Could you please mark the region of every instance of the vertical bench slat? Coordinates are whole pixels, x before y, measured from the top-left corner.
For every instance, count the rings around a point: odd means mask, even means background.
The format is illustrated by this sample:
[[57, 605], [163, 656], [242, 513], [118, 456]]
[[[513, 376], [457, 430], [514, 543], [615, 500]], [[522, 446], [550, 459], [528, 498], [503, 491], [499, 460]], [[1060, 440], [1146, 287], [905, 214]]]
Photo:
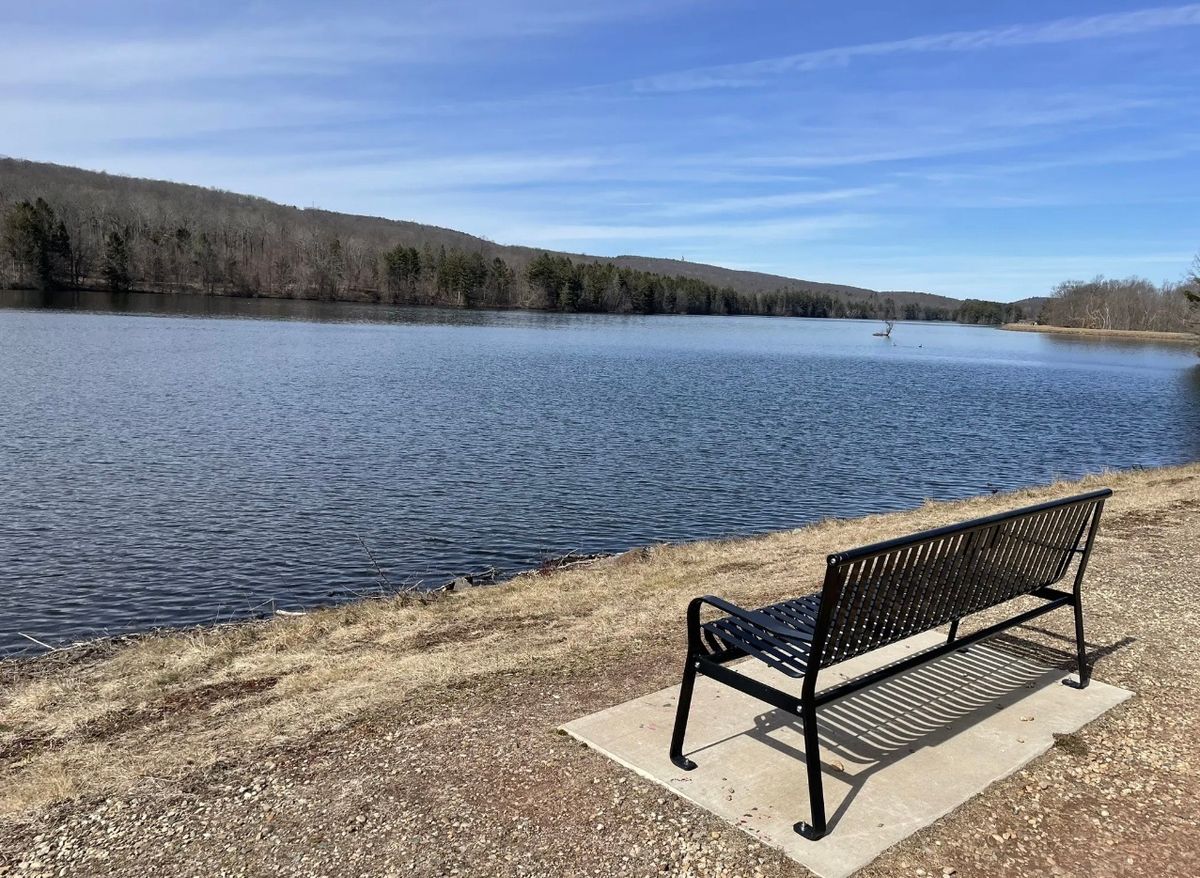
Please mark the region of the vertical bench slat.
[[914, 589], [926, 595], [929, 603], [929, 612], [935, 613], [940, 612], [940, 606], [944, 601], [946, 590], [942, 588], [938, 588], [931, 578], [931, 565], [935, 558], [940, 556], [943, 541], [935, 540], [919, 545], [913, 563]]
[[1050, 533], [1051, 527], [1050, 516], [1041, 515], [1011, 523], [1012, 533], [1010, 540], [1021, 549], [1016, 567], [1020, 575], [1028, 581], [1041, 581], [1040, 571], [1047, 550], [1041, 545]]
[[967, 534], [955, 534], [946, 539], [947, 547], [946, 554], [940, 567], [936, 572], [939, 587], [945, 592], [947, 604], [951, 609], [949, 613], [942, 616], [951, 619], [960, 619], [964, 614], [963, 609], [971, 599], [971, 587], [969, 583], [963, 583], [958, 587], [954, 583], [961, 583], [961, 568], [964, 560]]
[[881, 605], [882, 611], [872, 630], [870, 642], [876, 643], [895, 638], [902, 621], [905, 592], [896, 587], [898, 581], [897, 572], [908, 550], [903, 549], [885, 556], [883, 568], [881, 572], [879, 589], [883, 596]]
[[954, 590], [938, 579], [938, 566], [946, 566], [957, 539], [953, 537], [938, 540], [930, 541], [929, 549], [924, 558], [925, 567], [917, 581], [917, 587], [932, 591], [936, 597], [931, 609], [936, 618], [954, 619]]
[[1054, 537], [1055, 544], [1061, 547], [1050, 555], [1048, 568], [1042, 571], [1043, 577], [1050, 582], [1056, 582], [1061, 578], [1070, 562], [1071, 558], [1071, 550], [1078, 542], [1082, 532], [1087, 510], [1080, 508], [1068, 509]]
[[1058, 519], [1066, 517], [1066, 511], [1060, 510], [1042, 517], [1041, 521], [1035, 522], [1035, 528], [1030, 538], [1035, 544], [1030, 562], [1030, 575], [1038, 583], [1049, 584], [1050, 574], [1060, 557], [1053, 551], [1052, 546], [1058, 534]]

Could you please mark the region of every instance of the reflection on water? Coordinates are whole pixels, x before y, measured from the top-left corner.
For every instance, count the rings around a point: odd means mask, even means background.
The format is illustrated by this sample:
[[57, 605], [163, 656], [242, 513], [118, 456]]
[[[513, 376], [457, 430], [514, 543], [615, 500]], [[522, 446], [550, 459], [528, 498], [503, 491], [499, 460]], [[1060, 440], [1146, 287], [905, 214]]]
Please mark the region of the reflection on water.
[[[180, 294], [176, 295], [125, 292], [8, 290], [0, 292], [0, 309], [11, 308], [34, 310], [197, 317], [282, 320], [333, 323], [385, 323], [463, 325], [484, 325], [496, 321], [497, 312], [433, 308], [415, 308], [362, 303], [269, 298], [247, 298]], [[557, 315], [540, 312], [517, 311], [507, 313], [508, 320], [534, 325], [554, 325]]]
[[435, 581], [491, 564], [511, 569], [534, 564], [542, 551], [615, 550], [638, 544], [790, 527], [830, 515], [856, 515], [1115, 467], [1146, 466], [1200, 459], [1200, 365], [1186, 348], [1092, 342], [1065, 345], [1051, 336], [958, 326], [898, 323], [892, 340], [875, 339], [871, 323], [748, 318], [628, 317], [441, 311], [352, 304], [131, 295], [0, 293], [0, 650], [23, 646], [20, 630], [52, 643], [96, 632], [189, 622], [342, 599], [375, 589], [376, 576], [358, 538], [365, 540], [393, 580]]

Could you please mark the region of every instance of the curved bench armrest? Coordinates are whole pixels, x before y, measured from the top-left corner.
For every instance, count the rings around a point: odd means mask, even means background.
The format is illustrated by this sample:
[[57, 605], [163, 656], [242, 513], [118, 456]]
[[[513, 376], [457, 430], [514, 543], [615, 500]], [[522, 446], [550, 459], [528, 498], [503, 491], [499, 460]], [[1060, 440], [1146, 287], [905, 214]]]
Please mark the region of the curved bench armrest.
[[698, 620], [699, 605], [706, 603], [731, 616], [738, 618], [767, 631], [773, 635], [782, 639], [812, 643], [812, 637], [796, 629], [783, 625], [767, 615], [758, 611], [747, 610], [721, 598], [711, 595], [694, 598], [689, 609], [689, 616]]

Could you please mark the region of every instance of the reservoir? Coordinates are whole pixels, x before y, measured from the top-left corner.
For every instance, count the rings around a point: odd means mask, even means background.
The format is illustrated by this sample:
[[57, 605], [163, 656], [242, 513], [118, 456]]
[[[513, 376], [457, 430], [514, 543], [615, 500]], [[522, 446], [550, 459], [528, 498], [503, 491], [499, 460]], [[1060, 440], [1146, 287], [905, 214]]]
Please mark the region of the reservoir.
[[365, 544], [391, 583], [433, 584], [492, 565], [512, 573], [551, 553], [617, 551], [639, 545], [786, 529], [831, 516], [855, 516], [1118, 468], [1200, 460], [1200, 361], [1187, 346], [1159, 346], [930, 323], [898, 323], [890, 339], [873, 337], [877, 323], [833, 320], [441, 311], [349, 304], [166, 296], [0, 292], [0, 655], [37, 650], [22, 632], [51, 645], [161, 625], [204, 623], [342, 601], [380, 592], [380, 581]]

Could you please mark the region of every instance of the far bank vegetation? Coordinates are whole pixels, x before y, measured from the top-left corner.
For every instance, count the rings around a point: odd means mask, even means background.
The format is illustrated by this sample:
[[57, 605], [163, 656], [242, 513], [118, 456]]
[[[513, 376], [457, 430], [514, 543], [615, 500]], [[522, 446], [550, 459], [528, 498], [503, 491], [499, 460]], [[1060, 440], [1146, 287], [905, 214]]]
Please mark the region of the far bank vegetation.
[[1089, 281], [1069, 281], [1059, 284], [1043, 307], [1039, 318], [1041, 322], [1056, 326], [1092, 330], [1111, 330], [1178, 333], [1193, 331], [1197, 328], [1198, 306], [1200, 299], [1200, 279], [1196, 277], [1197, 267], [1187, 282], [1156, 285], [1143, 278], [1109, 279], [1097, 277]]
[[[5, 160], [0, 161], [0, 288], [87, 289], [348, 301], [457, 308], [534, 309], [567, 312], [787, 316], [1001, 323], [1023, 318], [1020, 306], [976, 300], [959, 301], [920, 293], [883, 293], [857, 288], [757, 275], [696, 265], [630, 257], [601, 258], [498, 245], [450, 229], [280, 205], [263, 199], [178, 184], [112, 176], [51, 165]], [[693, 276], [630, 267], [630, 262], [653, 268], [670, 264]], [[730, 278], [730, 283], [715, 282], [705, 277]], [[763, 279], [780, 284], [769, 289]]]

